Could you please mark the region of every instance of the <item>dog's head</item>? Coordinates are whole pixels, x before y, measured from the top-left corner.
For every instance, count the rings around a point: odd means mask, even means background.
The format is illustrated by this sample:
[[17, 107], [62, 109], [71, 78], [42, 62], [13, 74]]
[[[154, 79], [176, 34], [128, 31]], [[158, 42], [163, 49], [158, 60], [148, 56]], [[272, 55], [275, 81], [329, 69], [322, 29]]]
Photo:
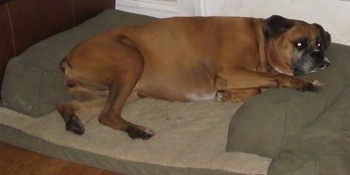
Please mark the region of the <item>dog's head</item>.
[[329, 60], [325, 57], [324, 52], [327, 49], [331, 42], [331, 35], [323, 29], [323, 27], [318, 24], [309, 24], [303, 21], [293, 20], [274, 15], [264, 21], [263, 30], [266, 42], [266, 53], [269, 65], [278, 72], [290, 75], [300, 75], [318, 71], [330, 65]]

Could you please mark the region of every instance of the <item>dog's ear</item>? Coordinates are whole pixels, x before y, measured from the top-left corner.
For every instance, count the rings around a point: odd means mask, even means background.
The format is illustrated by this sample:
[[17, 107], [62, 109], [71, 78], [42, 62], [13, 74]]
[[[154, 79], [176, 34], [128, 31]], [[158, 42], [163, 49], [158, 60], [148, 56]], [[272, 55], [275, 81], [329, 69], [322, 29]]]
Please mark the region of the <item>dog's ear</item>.
[[265, 38], [267, 41], [271, 39], [271, 38], [279, 35], [290, 29], [294, 24], [294, 22], [281, 16], [275, 15], [272, 16], [264, 20], [263, 31]]
[[322, 39], [323, 46], [323, 50], [326, 50], [330, 44], [331, 42], [331, 36], [327, 31], [326, 32], [322, 26], [316, 23], [312, 24], [315, 26], [316, 26], [316, 27], [320, 34]]

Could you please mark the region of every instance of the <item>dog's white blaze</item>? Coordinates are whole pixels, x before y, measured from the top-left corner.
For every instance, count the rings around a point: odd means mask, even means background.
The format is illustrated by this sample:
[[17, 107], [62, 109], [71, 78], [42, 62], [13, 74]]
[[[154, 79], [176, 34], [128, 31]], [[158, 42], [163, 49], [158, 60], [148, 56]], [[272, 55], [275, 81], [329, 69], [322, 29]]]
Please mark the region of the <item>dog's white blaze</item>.
[[284, 73], [284, 72], [279, 69], [278, 67], [274, 67], [274, 68], [277, 72], [282, 74], [291, 75], [292, 77], [293, 74]]
[[192, 101], [198, 101], [211, 100], [215, 98], [216, 92], [212, 92], [214, 93], [199, 94], [201, 95], [193, 93], [191, 93], [186, 95], [187, 99], [191, 100]]
[[279, 73], [283, 73], [278, 67], [274, 67], [275, 70]]

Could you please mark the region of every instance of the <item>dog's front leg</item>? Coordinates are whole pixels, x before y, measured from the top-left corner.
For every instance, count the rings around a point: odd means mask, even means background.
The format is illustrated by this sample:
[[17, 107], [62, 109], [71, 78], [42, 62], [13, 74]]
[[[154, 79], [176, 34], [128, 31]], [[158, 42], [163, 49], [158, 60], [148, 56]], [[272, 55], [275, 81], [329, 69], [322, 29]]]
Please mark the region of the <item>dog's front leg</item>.
[[242, 89], [236, 90], [232, 89], [228, 90], [218, 90], [215, 97], [217, 101], [223, 102], [225, 101], [238, 102], [242, 102], [249, 98], [253, 96], [258, 95], [261, 93], [261, 89], [259, 88], [255, 89]]
[[302, 91], [319, 91], [324, 85], [320, 82], [316, 80], [310, 79], [301, 79], [291, 76], [283, 74], [278, 73], [264, 72], [256, 72], [252, 71], [242, 70], [234, 69], [236, 70], [226, 70], [218, 72], [215, 79], [215, 86], [217, 90], [230, 90], [251, 89], [255, 89], [273, 87], [279, 88], [286, 87], [291, 88]]

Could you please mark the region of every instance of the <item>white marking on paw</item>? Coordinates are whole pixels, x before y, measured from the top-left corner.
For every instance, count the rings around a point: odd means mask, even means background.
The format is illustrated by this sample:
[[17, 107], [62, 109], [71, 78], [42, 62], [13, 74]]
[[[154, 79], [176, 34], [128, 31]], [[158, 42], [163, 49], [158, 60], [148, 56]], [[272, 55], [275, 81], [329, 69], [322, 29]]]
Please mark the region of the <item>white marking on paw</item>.
[[311, 83], [315, 86], [324, 86], [326, 85], [321, 82], [317, 80], [315, 80]]
[[147, 128], [143, 131], [146, 132], [148, 134], [153, 135], [156, 133], [151, 129]]
[[223, 97], [222, 93], [218, 92], [217, 91], [215, 98], [215, 100], [219, 102], [223, 102], [222, 97], [223, 99]]
[[186, 95], [187, 99], [191, 100], [192, 101], [198, 101], [211, 100], [215, 98], [216, 92], [212, 92], [214, 93], [208, 93], [199, 95], [194, 93], [191, 93]]

